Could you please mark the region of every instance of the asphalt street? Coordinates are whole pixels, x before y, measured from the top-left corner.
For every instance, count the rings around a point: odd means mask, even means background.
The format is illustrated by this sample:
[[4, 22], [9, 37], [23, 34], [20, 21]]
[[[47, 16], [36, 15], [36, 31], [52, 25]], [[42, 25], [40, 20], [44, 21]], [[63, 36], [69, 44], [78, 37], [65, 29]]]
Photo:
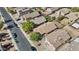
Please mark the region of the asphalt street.
[[[19, 50], [22, 51], [31, 51], [31, 45], [30, 44], [20, 29], [20, 28], [17, 27], [14, 23], [15, 23], [11, 17], [5, 9], [6, 8], [0, 7], [0, 9], [1, 13], [4, 18], [4, 21], [11, 20], [11, 21], [6, 23], [9, 27], [10, 25], [14, 27], [10, 28], [9, 28], [11, 33], [13, 37], [13, 39], [14, 37], [16, 42], [17, 41], [16, 43]], [[17, 35], [17, 37], [15, 38], [13, 34], [14, 33], [18, 34]]]

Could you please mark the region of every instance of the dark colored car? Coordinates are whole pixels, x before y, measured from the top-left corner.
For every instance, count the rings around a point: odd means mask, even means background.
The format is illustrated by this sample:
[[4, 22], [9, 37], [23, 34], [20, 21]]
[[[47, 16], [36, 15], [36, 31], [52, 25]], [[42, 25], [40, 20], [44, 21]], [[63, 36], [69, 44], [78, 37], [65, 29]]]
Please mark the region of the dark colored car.
[[15, 22], [14, 25], [19, 28], [17, 24]]
[[17, 36], [17, 34], [15, 33], [13, 33], [14, 38], [18, 37]]
[[5, 23], [7, 23], [13, 20], [6, 20]]
[[15, 38], [15, 42], [18, 43], [20, 42]]
[[21, 20], [22, 19], [17, 19], [17, 21]]
[[33, 46], [31, 46], [32, 51], [37, 51], [37, 49]]
[[13, 28], [14, 26], [13, 25], [9, 25], [9, 26], [6, 27], [8, 28]]

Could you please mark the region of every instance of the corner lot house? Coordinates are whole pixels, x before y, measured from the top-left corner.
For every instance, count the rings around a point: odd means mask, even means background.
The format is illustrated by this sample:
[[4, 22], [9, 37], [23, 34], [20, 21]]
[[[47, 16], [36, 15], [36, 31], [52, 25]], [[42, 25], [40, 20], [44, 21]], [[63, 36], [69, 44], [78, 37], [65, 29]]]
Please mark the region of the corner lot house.
[[42, 34], [46, 34], [58, 28], [57, 27], [53, 22], [48, 22], [46, 23], [45, 23], [39, 26], [32, 31], [37, 32], [38, 32]]
[[48, 49], [51, 50], [55, 50], [60, 46], [66, 42], [66, 41], [70, 39], [70, 38], [69, 34], [64, 30], [62, 29], [58, 29], [49, 34], [45, 37], [45, 44], [46, 44]]
[[16, 10], [19, 16], [22, 16], [26, 14], [30, 11], [31, 7], [30, 8], [26, 7], [17, 7], [19, 8], [15, 7], [14, 9]]

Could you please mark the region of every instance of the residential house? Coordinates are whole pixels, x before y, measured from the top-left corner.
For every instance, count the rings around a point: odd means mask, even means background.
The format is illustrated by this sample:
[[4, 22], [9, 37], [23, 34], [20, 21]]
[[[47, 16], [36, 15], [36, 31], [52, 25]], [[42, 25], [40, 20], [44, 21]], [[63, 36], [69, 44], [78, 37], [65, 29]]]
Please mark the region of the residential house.
[[65, 41], [68, 41], [70, 38], [69, 34], [64, 30], [62, 29], [58, 29], [45, 36], [45, 44], [48, 49], [49, 50], [53, 50], [54, 51], [55, 50], [63, 44], [67, 42]]
[[36, 11], [34, 11], [34, 12], [23, 15], [23, 16], [20, 18], [24, 20], [28, 18], [33, 18], [41, 15]]
[[13, 16], [17, 19], [18, 19], [18, 18], [23, 16], [27, 14], [32, 12], [31, 8], [33, 7], [13, 7], [12, 10], [14, 10], [18, 13]]
[[65, 16], [69, 19], [67, 20], [71, 21], [73, 23], [75, 21], [79, 18], [79, 12], [75, 12], [71, 13]]
[[20, 7], [16, 9], [19, 16], [23, 16], [24, 15], [29, 13], [27, 12], [29, 12], [31, 8], [25, 7]]
[[56, 13], [60, 15], [64, 15], [63, 16], [69, 13], [70, 13], [71, 10], [67, 8], [63, 8], [59, 10], [56, 12]]
[[43, 13], [44, 15], [48, 15], [52, 13], [52, 10], [49, 8], [47, 8]]
[[57, 17], [56, 18], [60, 16], [61, 14], [63, 16], [69, 13], [70, 11], [71, 10], [67, 8], [64, 8], [60, 9], [54, 13], [49, 16], [53, 17]]
[[68, 25], [62, 28], [67, 31], [70, 35], [71, 37], [78, 36], [79, 36], [79, 29], [77, 29], [70, 25]]
[[61, 21], [61, 24], [65, 25], [72, 24], [79, 18], [79, 12], [72, 12], [74, 13], [70, 13], [64, 17], [67, 17], [65, 18]]
[[45, 17], [41, 16], [39, 17], [38, 17], [34, 19], [30, 20], [33, 22], [38, 25], [39, 25], [45, 22], [46, 21]]
[[39, 26], [32, 31], [37, 32], [38, 32], [42, 34], [46, 34], [58, 28], [57, 27], [53, 22], [48, 22], [46, 23], [45, 23]]
[[62, 47], [57, 50], [60, 51], [79, 51], [79, 37], [77, 37], [72, 41], [70, 42], [72, 43], [67, 43], [62, 46]]
[[60, 7], [51, 7], [50, 10], [51, 8], [52, 12], [56, 11], [60, 9]]
[[72, 24], [73, 27], [77, 29], [79, 29], [79, 23], [76, 23]]

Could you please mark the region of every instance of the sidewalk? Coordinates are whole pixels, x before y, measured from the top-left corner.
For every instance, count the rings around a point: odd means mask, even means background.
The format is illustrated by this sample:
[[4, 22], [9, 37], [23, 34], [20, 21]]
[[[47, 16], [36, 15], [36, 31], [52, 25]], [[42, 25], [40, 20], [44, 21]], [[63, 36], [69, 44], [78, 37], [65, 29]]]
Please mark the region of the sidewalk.
[[[12, 36], [12, 35], [9, 29], [6, 30], [8, 31], [11, 38], [13, 44], [16, 50], [19, 50], [13, 37]], [[5, 24], [6, 26], [8, 25], [6, 24]]]
[[[24, 32], [22, 28], [18, 23], [13, 17], [11, 14], [11, 12], [10, 14], [6, 8], [5, 8], [8, 13], [12, 18], [14, 21], [18, 26], [24, 35], [32, 46], [36, 47], [30, 39], [28, 35]], [[38, 50], [38, 49], [37, 48], [37, 50]]]
[[11, 32], [10, 31], [9, 29], [8, 31], [12, 40], [13, 46], [14, 44], [15, 49], [19, 51], [18, 47], [13, 37], [12, 36]]
[[[16, 50], [19, 50], [13, 37], [12, 36], [12, 35], [9, 29], [7, 29], [8, 32], [11, 38], [13, 44]], [[4, 18], [2, 16], [3, 19], [2, 19], [4, 23]], [[7, 24], [4, 25], [7, 26]], [[1, 50], [2, 50], [2, 49], [1, 48]]]

